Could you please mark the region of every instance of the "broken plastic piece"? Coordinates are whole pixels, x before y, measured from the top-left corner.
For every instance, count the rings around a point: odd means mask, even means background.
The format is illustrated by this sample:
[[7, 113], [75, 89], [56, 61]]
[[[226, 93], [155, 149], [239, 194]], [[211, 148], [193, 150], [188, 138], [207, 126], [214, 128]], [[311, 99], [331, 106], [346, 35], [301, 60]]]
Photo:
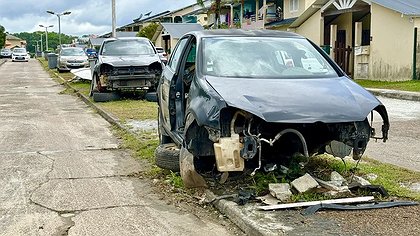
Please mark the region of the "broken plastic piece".
[[364, 210], [373, 209], [388, 208], [402, 206], [411, 206], [418, 205], [418, 203], [416, 202], [412, 202], [403, 201], [399, 202], [383, 202], [367, 204], [351, 205], [328, 204], [320, 204], [312, 206], [309, 207], [302, 212], [302, 215], [312, 215], [318, 211], [319, 210], [324, 209], [345, 210]]

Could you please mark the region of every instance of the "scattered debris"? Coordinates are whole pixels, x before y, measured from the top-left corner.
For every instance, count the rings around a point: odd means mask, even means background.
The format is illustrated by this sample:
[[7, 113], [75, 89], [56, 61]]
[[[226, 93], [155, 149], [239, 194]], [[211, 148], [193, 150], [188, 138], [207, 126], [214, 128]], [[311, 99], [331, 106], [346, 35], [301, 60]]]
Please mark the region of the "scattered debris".
[[368, 197], [364, 197], [344, 198], [337, 199], [318, 201], [311, 201], [307, 202], [289, 203], [283, 204], [264, 206], [259, 206], [258, 209], [267, 211], [268, 210], [273, 210], [284, 209], [301, 207], [318, 205], [323, 204], [333, 204], [348, 203], [367, 202], [375, 199], [374, 198], [373, 196], [366, 196]]
[[299, 178], [292, 181], [291, 184], [299, 193], [303, 193], [308, 191], [319, 186], [317, 181], [310, 175], [307, 172], [306, 174]]
[[418, 205], [418, 203], [416, 202], [410, 202], [403, 201], [399, 202], [383, 202], [366, 204], [352, 205], [327, 204], [322, 204], [314, 205], [309, 207], [303, 211], [302, 215], [312, 215], [318, 211], [319, 210], [324, 209], [345, 210], [362, 210], [373, 209], [388, 208], [402, 206], [409, 206]]
[[420, 193], [420, 183], [416, 182], [418, 183], [413, 183], [407, 182], [409, 183], [400, 183], [400, 186], [408, 189], [414, 192]]
[[269, 190], [271, 195], [276, 198], [283, 202], [289, 200], [292, 195], [292, 193], [290, 190], [290, 185], [287, 183], [270, 183], [269, 186]]
[[282, 165], [281, 164], [279, 169], [282, 174], [287, 174], [288, 173], [290, 169]]
[[350, 193], [349, 187], [347, 186], [338, 186], [337, 187], [336, 182], [330, 181], [325, 181], [315, 178], [315, 179], [319, 184], [320, 186], [329, 190], [331, 190], [340, 193]]
[[357, 191], [361, 190], [364, 191], [368, 191], [373, 194], [378, 193], [383, 197], [388, 197], [389, 195], [388, 193], [383, 186], [377, 185], [363, 185], [361, 186], [357, 185], [350, 187], [351, 192], [352, 191]]
[[352, 185], [356, 185], [354, 184], [363, 186], [367, 185], [371, 185], [371, 183], [363, 178], [358, 176], [353, 176], [350, 183]]
[[245, 190], [239, 190], [237, 197], [234, 201], [239, 205], [244, 205], [250, 201], [250, 200], [254, 200], [256, 199], [255, 194], [254, 192]]
[[344, 186], [342, 185], [347, 184], [347, 182], [345, 178], [337, 172], [336, 171], [332, 171], [330, 177], [331, 183], [337, 186]]
[[180, 160], [179, 158], [180, 166], [180, 174], [183, 181], [185, 187], [189, 188], [202, 187], [207, 187], [206, 181], [205, 181], [203, 177], [196, 172], [195, 169], [193, 161], [193, 156], [188, 150], [183, 147], [182, 147], [180, 151]]
[[264, 171], [267, 172], [271, 172], [277, 169], [277, 165], [275, 164], [268, 164], [264, 166]]
[[371, 181], [375, 181], [378, 177], [378, 175], [371, 173], [370, 173], [365, 176], [367, 180]]
[[264, 204], [269, 205], [273, 205], [280, 204], [280, 201], [276, 198], [271, 195], [272, 194], [267, 194], [267, 195], [259, 197], [256, 198], [256, 199], [261, 201]]

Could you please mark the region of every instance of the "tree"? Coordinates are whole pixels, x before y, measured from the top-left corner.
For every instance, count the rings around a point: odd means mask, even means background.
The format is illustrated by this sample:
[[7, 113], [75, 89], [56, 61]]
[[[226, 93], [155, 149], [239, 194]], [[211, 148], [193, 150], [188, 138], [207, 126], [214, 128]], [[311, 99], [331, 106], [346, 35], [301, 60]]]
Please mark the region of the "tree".
[[4, 47], [6, 38], [5, 28], [1, 25], [0, 26], [0, 48]]
[[[48, 50], [45, 47], [45, 32], [41, 31], [31, 33], [27, 32], [16, 33], [12, 35], [27, 41], [27, 50], [33, 53], [35, 52], [36, 44], [37, 46], [37, 41], [40, 41], [42, 36], [42, 38], [43, 46], [44, 50]], [[59, 44], [59, 40], [58, 33], [54, 32], [48, 32], [48, 46], [50, 51], [54, 51], [57, 47]], [[65, 44], [70, 44], [75, 37], [63, 34], [61, 34], [62, 43]], [[40, 42], [38, 44], [40, 48], [41, 48], [39, 44]]]
[[156, 23], [152, 23], [147, 26], [143, 28], [138, 32], [137, 36], [140, 37], [145, 37], [149, 39], [149, 40], [153, 40], [152, 39], [159, 25]]
[[[218, 28], [219, 24], [220, 16], [219, 18], [220, 13], [221, 3], [222, 0], [212, 0], [211, 10], [215, 13], [215, 24], [216, 28]], [[197, 4], [201, 5], [199, 6], [204, 6], [204, 1], [206, 0], [197, 0]]]

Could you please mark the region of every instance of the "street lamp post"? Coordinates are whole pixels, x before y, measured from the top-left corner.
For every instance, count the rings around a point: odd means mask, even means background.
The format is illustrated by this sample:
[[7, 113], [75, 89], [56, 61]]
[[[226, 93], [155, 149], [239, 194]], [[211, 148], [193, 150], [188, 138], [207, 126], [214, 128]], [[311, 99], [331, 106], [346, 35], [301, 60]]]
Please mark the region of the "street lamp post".
[[112, 37], [116, 37], [116, 15], [115, 4], [115, 0], [112, 0]]
[[41, 32], [40, 38], [41, 52], [43, 52], [43, 43], [42, 34]]
[[40, 27], [45, 28], [46, 36], [46, 50], [47, 52], [49, 47], [48, 46], [48, 29], [49, 27], [53, 27], [53, 25], [46, 26], [42, 25], [39, 25]]
[[61, 13], [56, 13], [50, 10], [47, 10], [49, 11], [45, 11], [50, 14], [55, 15], [58, 17], [59, 33], [59, 40], [60, 50], [61, 48], [61, 24], [60, 20], [61, 22], [60, 17], [63, 15], [68, 15], [72, 13], [69, 11], [68, 11]]

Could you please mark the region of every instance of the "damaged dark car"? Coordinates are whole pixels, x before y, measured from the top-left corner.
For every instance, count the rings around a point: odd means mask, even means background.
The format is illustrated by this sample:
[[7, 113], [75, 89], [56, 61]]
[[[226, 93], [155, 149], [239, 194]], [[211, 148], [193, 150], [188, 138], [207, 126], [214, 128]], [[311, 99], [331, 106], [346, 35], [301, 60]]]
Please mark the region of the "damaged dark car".
[[112, 38], [104, 40], [101, 46], [95, 62], [92, 77], [91, 90], [91, 95], [95, 92], [102, 92], [128, 90], [132, 91], [138, 90], [155, 91], [157, 83], [161, 75], [163, 66], [158, 54], [153, 45], [147, 38], [137, 37], [129, 37], [127, 38]]
[[[281, 163], [290, 158], [297, 152], [307, 157], [315, 154], [327, 152], [340, 156], [352, 154], [355, 159], [359, 159], [363, 154], [370, 139], [380, 139], [385, 142], [388, 138], [389, 120], [385, 106], [374, 96], [349, 78], [326, 53], [309, 40], [296, 34], [287, 32], [269, 31], [216, 30], [192, 32], [180, 39], [170, 59], [163, 72], [158, 89], [159, 115], [159, 129], [161, 145], [176, 146], [181, 149], [181, 159], [183, 150], [191, 154], [195, 168], [198, 172], [202, 170], [216, 170], [220, 172], [243, 171], [247, 169], [254, 171], [269, 163]], [[169, 168], [175, 165], [167, 165], [171, 160], [177, 162], [179, 160], [169, 155], [164, 159], [157, 157], [157, 165]], [[382, 118], [378, 127], [374, 126], [373, 116]]]

